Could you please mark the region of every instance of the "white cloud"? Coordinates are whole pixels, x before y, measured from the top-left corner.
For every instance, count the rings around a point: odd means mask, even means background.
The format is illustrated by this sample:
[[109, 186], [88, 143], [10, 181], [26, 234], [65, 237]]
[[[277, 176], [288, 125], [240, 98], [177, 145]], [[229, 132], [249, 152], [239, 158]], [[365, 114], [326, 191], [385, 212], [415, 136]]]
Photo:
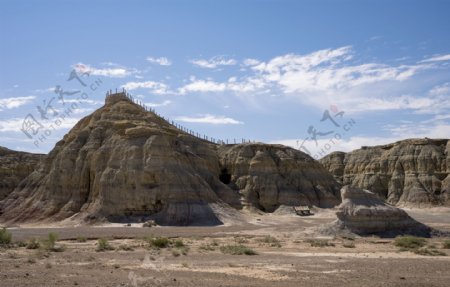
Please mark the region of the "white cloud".
[[[25, 118], [11, 118], [13, 119], [4, 120], [0, 120], [0, 132], [16, 132], [20, 133], [23, 131], [21, 131], [23, 124]], [[41, 129], [41, 131], [46, 129], [57, 130], [71, 129], [81, 118], [76, 118], [70, 117], [72, 118], [65, 118], [65, 119], [61, 121], [60, 125], [58, 126], [53, 123], [51, 123], [40, 121], [44, 128]], [[75, 115], [78, 112], [74, 112]], [[40, 120], [37, 117], [36, 120]], [[85, 112], [87, 111], [82, 111]]]
[[120, 78], [128, 76], [135, 72], [135, 71], [132, 70], [127, 68], [122, 67], [104, 68], [96, 68], [86, 64], [81, 63], [77, 63], [79, 64], [74, 65], [74, 69], [79, 73], [86, 73], [97, 76], [101, 76], [115, 78]]
[[265, 88], [266, 84], [262, 79], [254, 77], [248, 77], [238, 81], [236, 77], [232, 77], [226, 82], [217, 82], [210, 80], [197, 80], [194, 78], [191, 79], [191, 83], [189, 83], [180, 88], [179, 89], [180, 94], [184, 94], [194, 92], [199, 92], [203, 93], [208, 92], [219, 92], [230, 91], [238, 93], [252, 92]]
[[145, 89], [149, 89], [151, 93], [158, 94], [165, 94], [170, 93], [169, 88], [166, 84], [160, 82], [150, 81], [147, 81], [143, 82], [129, 82], [121, 86], [121, 87], [126, 89], [127, 90], [133, 90], [141, 88]]
[[87, 104], [92, 105], [100, 105], [104, 103], [103, 101], [94, 100], [88, 99], [64, 99], [64, 102], [67, 103]]
[[24, 97], [18, 97], [10, 98], [0, 99], [0, 111], [2, 111], [6, 109], [11, 109], [16, 108], [22, 106], [31, 102], [35, 99], [35, 96], [26, 96]]
[[173, 102], [169, 100], [166, 100], [160, 103], [145, 103], [146, 106], [153, 107], [160, 107], [169, 105]]
[[247, 60], [246, 58], [243, 62], [244, 65], [247, 66], [255, 66], [261, 63], [260, 61], [256, 59], [248, 58]]
[[35, 93], [50, 93], [48, 92], [54, 93], [55, 89], [55, 87], [48, 87], [50, 88], [42, 89], [36, 89], [32, 91]]
[[194, 80], [194, 81], [186, 85], [179, 89], [180, 93], [184, 94], [188, 92], [222, 92], [226, 90], [226, 84], [224, 83], [219, 83], [212, 81], [198, 80]]
[[329, 49], [317, 51], [306, 55], [300, 55], [290, 54], [277, 57], [267, 62], [263, 62], [252, 68], [259, 72], [263, 78], [278, 85], [287, 93], [330, 92], [334, 93], [339, 92], [344, 92], [349, 89], [368, 84], [385, 81], [403, 81], [414, 75], [422, 66], [406, 66], [408, 65], [395, 66], [373, 63], [353, 64], [349, 62], [353, 57], [351, 47], [347, 46], [333, 50]]
[[[275, 57], [265, 62], [252, 59], [243, 60], [243, 65], [249, 67], [252, 72], [241, 78], [233, 76], [227, 81], [216, 81], [212, 79], [191, 79], [190, 82], [179, 88], [179, 93], [184, 94], [194, 92], [207, 92], [222, 93], [231, 91], [249, 96], [244, 98], [254, 101], [254, 96], [264, 92], [282, 96], [285, 100], [293, 100], [322, 109], [326, 108], [331, 104], [338, 104], [340, 108], [350, 113], [369, 111], [412, 109], [418, 112], [424, 112], [428, 109], [442, 103], [442, 99], [431, 98], [423, 95], [409, 95], [408, 80], [423, 70], [435, 68], [432, 63], [419, 63], [411, 65], [389, 65], [381, 63], [362, 62], [358, 59], [354, 59], [354, 52], [351, 46], [347, 46], [334, 49], [325, 49], [302, 55], [290, 54]], [[203, 65], [211, 68], [217, 66], [210, 63], [215, 61], [203, 61]]]
[[189, 61], [193, 64], [200, 67], [205, 68], [213, 69], [218, 67], [221, 66], [229, 66], [236, 65], [237, 61], [233, 59], [228, 59], [223, 56], [216, 56], [209, 59], [196, 59]]
[[12, 119], [4, 120], [0, 120], [0, 132], [6, 132], [11, 131], [16, 132], [20, 132], [21, 130], [24, 119], [22, 118], [14, 118]]
[[163, 66], [170, 66], [172, 63], [168, 58], [164, 57], [155, 58], [153, 57], [148, 57], [145, 59], [151, 63], [156, 64]]
[[398, 125], [389, 125], [384, 128], [394, 136], [402, 139], [409, 138], [421, 138], [425, 137], [434, 138], [448, 138], [450, 134], [450, 123], [445, 115], [440, 115], [430, 119], [418, 122], [410, 123], [406, 123]]
[[243, 122], [227, 117], [208, 114], [196, 117], [189, 117], [185, 116], [177, 117], [175, 119], [176, 121], [194, 123], [218, 124], [232, 124], [234, 125], [239, 124], [243, 124]]
[[446, 61], [450, 61], [450, 54], [446, 54], [446, 55], [437, 56], [426, 59], [421, 61], [422, 63], [433, 62]]

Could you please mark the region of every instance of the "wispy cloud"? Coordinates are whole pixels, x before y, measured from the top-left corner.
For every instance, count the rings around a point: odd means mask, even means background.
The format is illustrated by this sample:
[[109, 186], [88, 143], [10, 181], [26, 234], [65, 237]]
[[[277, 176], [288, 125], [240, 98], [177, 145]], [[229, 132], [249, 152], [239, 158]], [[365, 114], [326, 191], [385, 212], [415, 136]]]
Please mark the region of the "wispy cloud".
[[145, 103], [146, 106], [153, 107], [160, 107], [169, 105], [173, 102], [169, 100], [166, 100], [160, 103], [153, 103], [149, 102]]
[[79, 73], [86, 73], [97, 76], [101, 76], [115, 78], [122, 78], [131, 75], [131, 74], [136, 72], [135, 70], [123, 67], [116, 67], [100, 68], [96, 68], [87, 64], [79, 63], [78, 63], [74, 65], [74, 69]]
[[445, 54], [447, 55], [442, 55], [429, 58], [421, 61], [423, 63], [432, 62], [449, 61], [450, 61], [450, 54]]
[[143, 82], [129, 82], [121, 86], [121, 87], [126, 89], [127, 90], [144, 89], [148, 89], [151, 93], [158, 94], [165, 94], [169, 93], [169, 89], [168, 85], [165, 84], [160, 82], [152, 81], [145, 81]]
[[13, 119], [4, 120], [0, 120], [0, 132], [6, 132], [10, 131], [15, 132], [20, 132], [21, 130], [24, 119], [22, 118], [11, 118]]
[[229, 59], [223, 56], [216, 56], [209, 59], [196, 59], [189, 61], [194, 65], [199, 67], [212, 69], [216, 68], [220, 66], [229, 66], [236, 65], [237, 61], [234, 59], [229, 58]]
[[[177, 90], [182, 94], [199, 92], [221, 93], [232, 92], [243, 94], [242, 100], [247, 93], [252, 101], [256, 100], [254, 95], [265, 92], [282, 95], [284, 99], [298, 101], [311, 106], [322, 109], [328, 107], [330, 103], [339, 103], [340, 107], [350, 113], [370, 111], [412, 109], [418, 111], [424, 111], [428, 108], [442, 103], [442, 99], [432, 98], [422, 94], [410, 94], [406, 83], [422, 71], [437, 68], [433, 63], [418, 62], [414, 64], [406, 65], [402, 64], [396, 65], [372, 62], [363, 62], [359, 59], [351, 46], [346, 46], [334, 49], [324, 49], [305, 54], [286, 54], [264, 61], [248, 58], [241, 62], [241, 66], [247, 69], [245, 75], [232, 76], [226, 81], [218, 81], [210, 78], [202, 79], [192, 79], [186, 84]], [[220, 60], [214, 59], [210, 60], [201, 60], [200, 65], [211, 68], [217, 67]], [[441, 55], [440, 60], [446, 58]]]
[[6, 109], [10, 109], [17, 108], [24, 105], [29, 103], [33, 101], [36, 97], [34, 96], [27, 96], [23, 97], [18, 97], [10, 98], [0, 99], [0, 111], [2, 111]]
[[148, 57], [145, 59], [151, 63], [156, 64], [163, 66], [168, 66], [172, 65], [172, 61], [165, 57], [161, 57], [157, 58], [153, 57]]
[[226, 124], [230, 125], [243, 124], [243, 122], [234, 119], [229, 117], [206, 114], [207, 115], [203, 115], [194, 117], [184, 116], [176, 117], [175, 120], [182, 122], [195, 123], [216, 124]]
[[[13, 119], [4, 120], [0, 120], [0, 132], [13, 132], [22, 133], [21, 129], [24, 121], [24, 118], [11, 118]], [[54, 125], [52, 125], [52, 130], [63, 130], [72, 128], [81, 118], [82, 117], [73, 117], [69, 118], [65, 118], [58, 126]], [[45, 127], [46, 123], [42, 123]], [[81, 114], [77, 112], [76, 114]], [[86, 111], [81, 111], [84, 112], [88, 112]]]
[[262, 62], [256, 59], [250, 58], [248, 58], [244, 60], [243, 63], [244, 66], [255, 66], [261, 63]]
[[278, 84], [286, 93], [316, 91], [325, 92], [327, 91], [336, 92], [363, 85], [384, 81], [402, 81], [407, 79], [414, 75], [420, 67], [416, 65], [412, 66], [403, 65], [399, 66], [392, 66], [374, 63], [353, 64], [349, 61], [353, 58], [353, 52], [351, 46], [347, 46], [336, 49], [329, 49], [321, 50], [305, 55], [300, 55], [290, 54], [277, 57], [253, 67], [254, 70], [259, 72], [265, 80]]
[[230, 77], [227, 82], [217, 82], [210, 80], [200, 80], [192, 79], [191, 82], [183, 86], [179, 89], [180, 94], [184, 94], [194, 92], [199, 92], [203, 93], [210, 92], [219, 92], [230, 91], [238, 93], [251, 92], [264, 88], [266, 84], [262, 79], [253, 77], [247, 77], [243, 80], [239, 80], [235, 77]]

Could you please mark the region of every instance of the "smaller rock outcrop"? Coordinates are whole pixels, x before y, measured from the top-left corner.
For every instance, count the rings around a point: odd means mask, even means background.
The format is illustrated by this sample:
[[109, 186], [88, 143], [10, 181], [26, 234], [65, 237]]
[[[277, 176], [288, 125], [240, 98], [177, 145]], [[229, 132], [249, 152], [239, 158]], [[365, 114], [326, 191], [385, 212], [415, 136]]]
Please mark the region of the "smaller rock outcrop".
[[8, 149], [9, 148], [0, 147], [0, 201], [10, 194], [19, 184], [22, 180], [28, 176], [35, 168], [35, 167], [44, 156], [45, 155], [39, 154], [34, 154], [25, 152], [15, 151]]
[[383, 236], [394, 236], [400, 234], [409, 234], [423, 236], [430, 236], [432, 229], [417, 221], [412, 218], [403, 210], [387, 204], [375, 194], [369, 191], [346, 185], [341, 190], [342, 203], [340, 204], [336, 213], [338, 219], [332, 225], [328, 230], [346, 231], [360, 235], [377, 234]]

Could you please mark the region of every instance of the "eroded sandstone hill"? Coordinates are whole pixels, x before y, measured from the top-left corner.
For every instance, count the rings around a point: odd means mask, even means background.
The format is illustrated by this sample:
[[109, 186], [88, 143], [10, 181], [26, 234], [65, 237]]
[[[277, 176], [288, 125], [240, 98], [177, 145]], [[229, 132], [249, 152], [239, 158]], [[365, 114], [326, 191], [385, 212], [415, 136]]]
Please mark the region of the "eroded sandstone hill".
[[14, 222], [52, 220], [71, 218], [94, 222], [99, 220], [122, 221], [152, 219], [163, 225], [212, 225], [221, 223], [217, 210], [221, 211], [250, 205], [265, 211], [274, 211], [279, 205], [313, 204], [328, 208], [339, 203], [338, 184], [320, 164], [301, 152], [286, 147], [260, 144], [224, 145], [220, 146], [195, 137], [178, 129], [153, 113], [134, 103], [123, 93], [107, 96], [104, 106], [81, 120], [55, 147], [38, 167], [13, 193], [0, 203], [0, 220]]
[[348, 153], [335, 152], [319, 160], [335, 177], [342, 185], [351, 185], [372, 191], [393, 204], [418, 206], [423, 205], [450, 205], [450, 141], [446, 139], [410, 139], [386, 145], [362, 148]]
[[0, 200], [4, 199], [7, 196], [19, 185], [21, 181], [29, 175], [34, 169], [37, 164], [45, 155], [14, 151], [0, 146]]

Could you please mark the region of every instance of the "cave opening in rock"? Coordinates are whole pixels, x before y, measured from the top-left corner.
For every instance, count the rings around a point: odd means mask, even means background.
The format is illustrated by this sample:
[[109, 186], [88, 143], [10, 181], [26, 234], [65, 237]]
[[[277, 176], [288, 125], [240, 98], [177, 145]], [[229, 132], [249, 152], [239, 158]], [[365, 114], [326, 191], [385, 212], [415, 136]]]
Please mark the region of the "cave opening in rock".
[[226, 168], [225, 168], [221, 170], [221, 174], [219, 176], [220, 181], [225, 184], [229, 184], [231, 181], [231, 175]]

